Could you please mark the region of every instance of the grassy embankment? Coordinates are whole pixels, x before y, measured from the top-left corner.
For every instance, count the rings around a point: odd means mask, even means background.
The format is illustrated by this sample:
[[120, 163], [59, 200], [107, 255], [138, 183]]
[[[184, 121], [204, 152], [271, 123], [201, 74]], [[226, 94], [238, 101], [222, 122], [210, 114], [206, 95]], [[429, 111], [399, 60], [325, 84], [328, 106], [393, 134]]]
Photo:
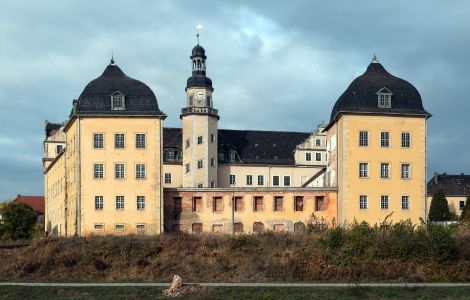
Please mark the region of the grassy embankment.
[[448, 227], [441, 226], [415, 227], [403, 222], [383, 228], [357, 224], [345, 229], [340, 228], [299, 234], [273, 234], [226, 236], [181, 234], [150, 237], [101, 237], [44, 239], [31, 241], [28, 246], [17, 248], [12, 247], [0, 248], [0, 281], [61, 281], [96, 282], [119, 281], [147, 281], [170, 282], [174, 274], [180, 275], [185, 282], [269, 282], [276, 281], [289, 282], [312, 281], [335, 282], [470, 282], [470, 226]]

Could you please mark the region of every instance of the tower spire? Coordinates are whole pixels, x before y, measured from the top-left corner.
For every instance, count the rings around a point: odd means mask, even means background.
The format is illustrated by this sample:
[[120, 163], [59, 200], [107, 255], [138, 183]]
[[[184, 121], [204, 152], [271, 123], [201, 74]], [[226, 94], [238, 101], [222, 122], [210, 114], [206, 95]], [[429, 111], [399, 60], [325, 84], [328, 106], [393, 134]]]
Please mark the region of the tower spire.
[[199, 45], [199, 32], [202, 28], [202, 25], [201, 24], [197, 24], [193, 26], [194, 29], [195, 27], [196, 31], [197, 45]]
[[379, 62], [376, 56], [375, 52], [374, 51], [373, 57], [371, 63], [379, 63]]
[[114, 65], [115, 63], [114, 59], [113, 50], [112, 51], [112, 56], [110, 62], [111, 65]]

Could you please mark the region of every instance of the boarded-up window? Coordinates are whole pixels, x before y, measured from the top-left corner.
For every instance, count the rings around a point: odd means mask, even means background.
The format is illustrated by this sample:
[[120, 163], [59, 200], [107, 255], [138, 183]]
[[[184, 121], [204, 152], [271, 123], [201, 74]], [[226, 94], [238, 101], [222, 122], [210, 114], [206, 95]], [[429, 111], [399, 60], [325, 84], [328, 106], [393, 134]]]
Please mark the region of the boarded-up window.
[[202, 210], [202, 198], [200, 197], [194, 197], [193, 200], [192, 207], [192, 211], [195, 212], [201, 212]]
[[223, 198], [221, 197], [214, 197], [213, 200], [213, 212], [223, 212]]
[[262, 196], [255, 196], [254, 199], [254, 211], [263, 211], [264, 209], [264, 200]]
[[240, 212], [244, 211], [244, 206], [243, 197], [234, 197], [235, 211]]
[[316, 196], [315, 199], [315, 210], [318, 211], [325, 211], [326, 209], [325, 205], [325, 201], [324, 196]]
[[296, 196], [294, 199], [295, 204], [294, 207], [295, 211], [303, 211], [304, 209], [304, 198], [301, 196]]
[[298, 222], [294, 224], [294, 232], [304, 232], [306, 231], [306, 227], [304, 223], [300, 222]]
[[283, 197], [281, 196], [278, 196], [274, 197], [274, 211], [283, 211]]
[[243, 233], [243, 223], [234, 223], [234, 232], [237, 233]]
[[273, 227], [273, 231], [276, 232], [282, 232], [286, 229], [285, 228], [284, 224], [274, 224]]
[[192, 232], [195, 233], [199, 233], [203, 231], [203, 224], [201, 223], [193, 223], [192, 226]]
[[223, 225], [221, 224], [214, 224], [212, 227], [212, 231], [215, 233], [222, 234], [224, 230]]
[[173, 200], [174, 205], [173, 208], [174, 212], [181, 212], [182, 210], [182, 198], [180, 197], [174, 197]]
[[264, 224], [260, 222], [254, 222], [253, 227], [253, 232], [258, 233], [264, 232]]
[[181, 224], [173, 224], [171, 230], [173, 232], [181, 232], [182, 230], [181, 231], [182, 227]]

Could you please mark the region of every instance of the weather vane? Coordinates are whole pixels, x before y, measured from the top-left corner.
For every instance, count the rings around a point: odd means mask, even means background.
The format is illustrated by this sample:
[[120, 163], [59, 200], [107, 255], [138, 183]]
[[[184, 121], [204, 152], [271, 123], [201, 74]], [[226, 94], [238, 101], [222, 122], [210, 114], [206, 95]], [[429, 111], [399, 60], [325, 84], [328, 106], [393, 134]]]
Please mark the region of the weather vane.
[[197, 24], [192, 27], [196, 29], [197, 44], [199, 45], [199, 32], [202, 28], [203, 26], [201, 24]]

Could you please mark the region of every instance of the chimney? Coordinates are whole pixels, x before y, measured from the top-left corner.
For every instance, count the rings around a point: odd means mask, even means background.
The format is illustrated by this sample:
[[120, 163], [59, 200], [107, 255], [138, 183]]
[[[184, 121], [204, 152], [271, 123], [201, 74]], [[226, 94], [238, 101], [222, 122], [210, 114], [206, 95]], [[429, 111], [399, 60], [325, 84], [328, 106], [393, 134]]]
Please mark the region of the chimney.
[[464, 173], [460, 173], [461, 177], [462, 176], [466, 175]]
[[437, 172], [435, 172], [433, 178], [435, 184], [438, 184], [438, 176], [439, 176]]

